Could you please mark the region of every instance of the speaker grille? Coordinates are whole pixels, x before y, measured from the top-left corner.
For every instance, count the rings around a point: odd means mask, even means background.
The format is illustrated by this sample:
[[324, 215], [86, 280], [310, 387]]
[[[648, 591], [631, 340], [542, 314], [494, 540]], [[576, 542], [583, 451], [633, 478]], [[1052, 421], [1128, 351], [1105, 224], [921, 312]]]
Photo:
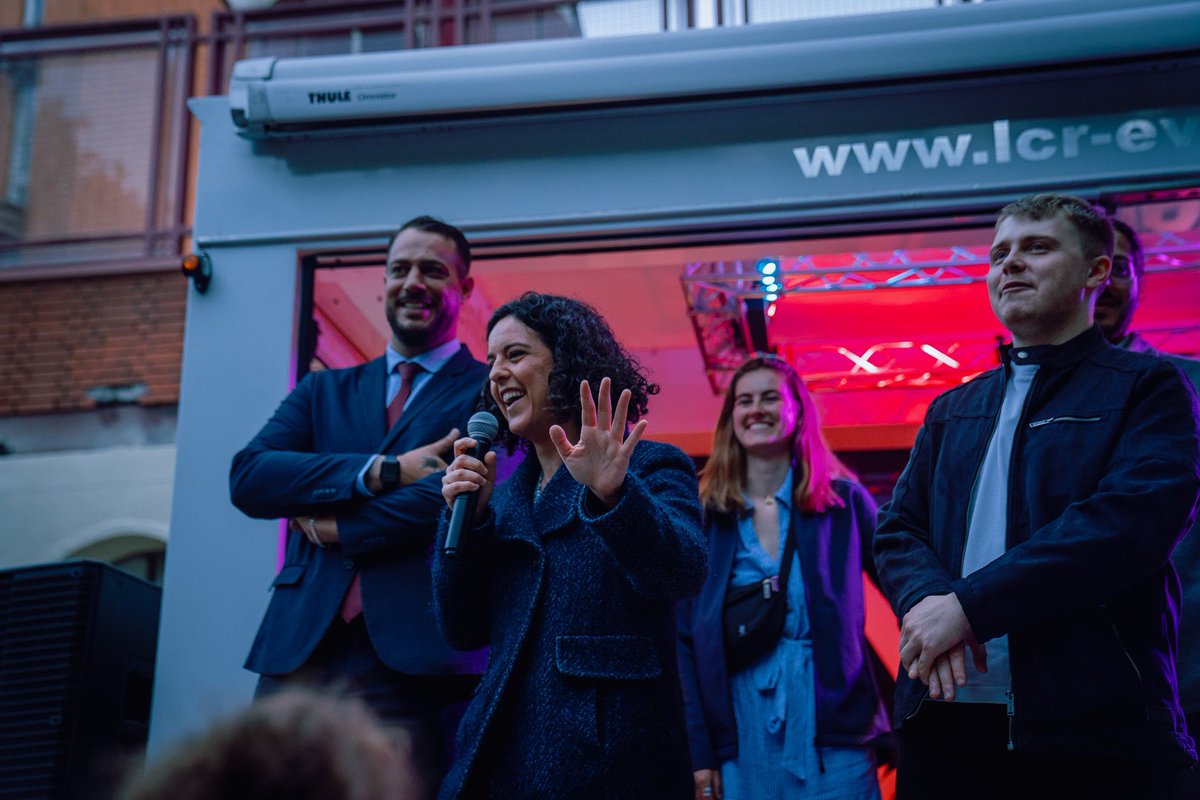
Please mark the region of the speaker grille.
[[[0, 572], [0, 798], [69, 798], [102, 747], [116, 751], [129, 730], [122, 712], [131, 667], [150, 676], [152, 671], [160, 589], [99, 562], [73, 561]], [[148, 630], [145, 620], [149, 615], [153, 621]]]

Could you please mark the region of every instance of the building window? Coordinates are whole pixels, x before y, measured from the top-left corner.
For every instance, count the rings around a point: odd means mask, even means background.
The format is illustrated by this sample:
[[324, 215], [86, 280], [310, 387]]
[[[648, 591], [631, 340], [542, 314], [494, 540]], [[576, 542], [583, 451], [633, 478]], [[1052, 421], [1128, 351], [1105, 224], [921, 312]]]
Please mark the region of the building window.
[[0, 274], [59, 265], [101, 264], [110, 269], [114, 261], [143, 267], [152, 262], [176, 264], [185, 235], [184, 212], [188, 119], [185, 103], [190, 91], [195, 33], [190, 16], [144, 21], [0, 31]]

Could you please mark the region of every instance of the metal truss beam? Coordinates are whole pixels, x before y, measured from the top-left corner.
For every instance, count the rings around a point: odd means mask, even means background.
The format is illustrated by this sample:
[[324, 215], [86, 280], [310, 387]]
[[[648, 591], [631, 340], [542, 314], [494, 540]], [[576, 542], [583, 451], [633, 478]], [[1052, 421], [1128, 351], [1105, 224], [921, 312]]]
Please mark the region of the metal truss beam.
[[[722, 392], [735, 368], [751, 354], [747, 301], [763, 297], [768, 303], [786, 295], [959, 286], [984, 281], [989, 266], [986, 246], [953, 246], [940, 248], [771, 257], [779, 265], [774, 286], [765, 286], [756, 261], [693, 262], [685, 266], [681, 280], [692, 323], [714, 393]], [[860, 353], [840, 343], [799, 344], [783, 342], [775, 349], [799, 370], [814, 391], [847, 391], [905, 387], [948, 386], [963, 382], [995, 364], [996, 341], [925, 341], [876, 343]], [[1200, 231], [1159, 233], [1144, 243], [1147, 273], [1200, 271]], [[1200, 322], [1190, 328], [1155, 331], [1159, 342], [1189, 351], [1200, 349]]]

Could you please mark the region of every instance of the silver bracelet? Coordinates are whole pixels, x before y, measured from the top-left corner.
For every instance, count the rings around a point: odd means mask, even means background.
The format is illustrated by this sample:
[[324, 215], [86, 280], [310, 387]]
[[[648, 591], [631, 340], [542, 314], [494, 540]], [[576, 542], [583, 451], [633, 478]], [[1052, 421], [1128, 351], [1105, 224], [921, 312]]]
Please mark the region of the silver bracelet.
[[317, 532], [316, 523], [315, 518], [310, 517], [308, 520], [308, 539], [316, 546], [323, 549], [326, 547], [325, 543], [321, 540]]

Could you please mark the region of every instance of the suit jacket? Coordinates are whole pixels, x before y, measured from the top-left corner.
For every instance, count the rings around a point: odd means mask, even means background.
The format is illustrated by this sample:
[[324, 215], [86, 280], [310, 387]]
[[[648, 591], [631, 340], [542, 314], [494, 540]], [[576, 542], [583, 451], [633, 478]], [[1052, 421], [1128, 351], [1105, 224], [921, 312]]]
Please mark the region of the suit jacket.
[[421, 387], [392, 431], [387, 431], [385, 401], [386, 367], [383, 357], [353, 368], [308, 373], [249, 444], [233, 458], [230, 480], [232, 501], [244, 513], [257, 518], [299, 517], [335, 513], [341, 544], [318, 549], [298, 532], [289, 532], [284, 566], [273, 582], [273, 595], [245, 665], [259, 674], [288, 674], [306, 662], [333, 620], [350, 585], [356, 567], [360, 571], [365, 624], [378, 655], [391, 669], [410, 674], [479, 673], [485, 656], [455, 652], [444, 643], [433, 619], [428, 555], [444, 500], [441, 495], [441, 472], [374, 497], [359, 496], [354, 488], [357, 475], [372, 454], [403, 453], [434, 441], [455, 427], [464, 432], [489, 370], [464, 347]]
[[693, 784], [674, 643], [674, 601], [694, 594], [703, 583], [705, 559], [695, 475], [689, 458], [672, 446], [642, 440], [632, 455], [621, 500], [611, 510], [593, 516], [585, 489], [561, 467], [534, 505], [532, 492], [541, 472], [536, 458], [526, 458], [510, 480], [496, 488], [488, 518], [469, 532], [462, 554], [448, 558], [438, 546], [434, 556], [435, 595], [440, 623], [449, 641], [464, 649], [491, 643], [489, 666], [459, 728], [456, 760], [440, 791], [442, 799], [479, 797], [535, 799], [692, 798]]

